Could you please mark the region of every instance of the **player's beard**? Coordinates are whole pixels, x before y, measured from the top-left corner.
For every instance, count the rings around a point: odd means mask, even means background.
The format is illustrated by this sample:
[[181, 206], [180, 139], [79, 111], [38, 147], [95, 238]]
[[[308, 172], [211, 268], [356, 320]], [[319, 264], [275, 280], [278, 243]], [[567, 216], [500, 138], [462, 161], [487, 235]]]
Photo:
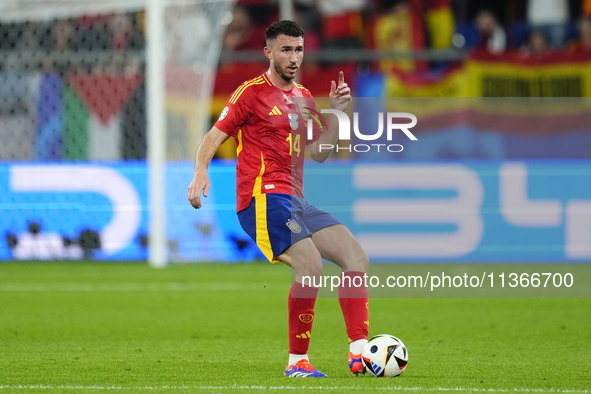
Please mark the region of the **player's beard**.
[[[287, 82], [291, 82], [294, 79], [297, 72], [297, 70], [296, 69], [296, 73], [294, 73], [293, 77], [289, 77], [289, 76], [285, 74], [284, 69], [282, 69], [279, 63], [275, 60], [274, 59], [273, 64], [274, 68], [277, 74]], [[292, 65], [290, 63], [290, 65], [288, 67]]]

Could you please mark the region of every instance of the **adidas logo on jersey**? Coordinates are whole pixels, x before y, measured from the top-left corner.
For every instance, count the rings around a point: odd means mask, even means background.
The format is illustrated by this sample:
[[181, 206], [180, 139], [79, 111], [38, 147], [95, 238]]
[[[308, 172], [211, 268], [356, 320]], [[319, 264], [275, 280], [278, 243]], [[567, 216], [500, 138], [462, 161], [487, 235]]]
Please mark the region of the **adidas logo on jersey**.
[[270, 113], [269, 111], [269, 115], [282, 115], [281, 111], [276, 107], [278, 106], [274, 106], [272, 110], [271, 111]]

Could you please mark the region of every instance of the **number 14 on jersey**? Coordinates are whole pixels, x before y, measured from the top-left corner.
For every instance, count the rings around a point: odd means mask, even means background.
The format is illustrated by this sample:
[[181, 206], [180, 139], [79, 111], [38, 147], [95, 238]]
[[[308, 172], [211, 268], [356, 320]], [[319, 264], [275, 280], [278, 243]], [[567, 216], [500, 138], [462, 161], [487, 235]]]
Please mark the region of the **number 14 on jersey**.
[[292, 144], [292, 133], [289, 133], [288, 137], [286, 139], [289, 145], [290, 150], [289, 151], [289, 155], [292, 155], [292, 151], [294, 151], [297, 153], [297, 157], [299, 157], [301, 151], [300, 146], [300, 134], [296, 134]]

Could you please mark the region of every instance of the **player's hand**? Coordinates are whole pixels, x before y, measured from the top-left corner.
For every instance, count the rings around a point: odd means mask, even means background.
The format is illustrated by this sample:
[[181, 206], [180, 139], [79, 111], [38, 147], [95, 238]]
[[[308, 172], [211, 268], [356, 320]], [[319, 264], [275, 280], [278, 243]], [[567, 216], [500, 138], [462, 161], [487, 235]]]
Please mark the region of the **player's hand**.
[[345, 111], [348, 107], [352, 99], [351, 95], [351, 91], [347, 83], [344, 82], [344, 74], [342, 70], [339, 74], [338, 85], [333, 79], [331, 82], [331, 89], [329, 95], [330, 104], [332, 109], [336, 109], [341, 111]]
[[187, 197], [192, 206], [197, 209], [201, 208], [201, 194], [203, 191], [203, 196], [206, 197], [208, 196], [208, 192], [210, 188], [210, 181], [205, 171], [198, 171], [195, 175], [188, 188], [188, 193]]

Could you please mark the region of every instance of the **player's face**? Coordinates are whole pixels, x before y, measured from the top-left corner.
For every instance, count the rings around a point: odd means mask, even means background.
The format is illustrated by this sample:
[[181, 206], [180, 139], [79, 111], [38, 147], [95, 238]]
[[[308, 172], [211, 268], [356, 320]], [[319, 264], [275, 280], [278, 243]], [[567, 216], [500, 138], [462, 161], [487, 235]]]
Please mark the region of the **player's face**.
[[277, 74], [287, 82], [291, 82], [295, 77], [301, 65], [303, 58], [303, 37], [293, 37], [280, 34], [277, 37], [271, 45], [271, 59], [273, 67]]

